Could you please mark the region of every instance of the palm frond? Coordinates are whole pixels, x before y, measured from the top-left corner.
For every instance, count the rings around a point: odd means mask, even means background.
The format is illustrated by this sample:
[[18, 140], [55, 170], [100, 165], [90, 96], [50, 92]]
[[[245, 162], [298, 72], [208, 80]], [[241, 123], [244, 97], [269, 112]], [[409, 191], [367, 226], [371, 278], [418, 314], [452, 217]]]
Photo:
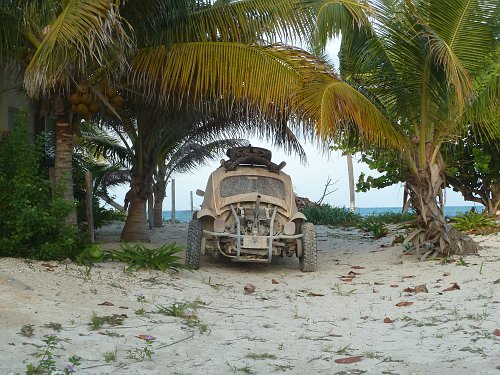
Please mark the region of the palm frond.
[[[266, 38], [268, 43], [298, 40], [311, 33], [314, 28], [314, 17], [311, 8], [303, 8], [301, 0], [275, 0], [271, 2], [263, 0], [227, 1], [222, 2], [200, 1], [182, 1], [170, 0], [168, 6], [160, 5], [156, 14], [151, 14], [154, 24], [146, 20], [150, 26], [149, 30], [154, 44], [172, 44], [190, 42], [206, 42], [211, 41], [228, 42], [257, 43]], [[150, 0], [144, 4], [144, 8], [148, 7], [148, 3], [155, 2]]]
[[[118, 13], [119, 0], [69, 0], [64, 2], [64, 6], [54, 21], [40, 30], [40, 34], [43, 38], [37, 48], [34, 56], [26, 70], [25, 77], [25, 86], [30, 96], [34, 97], [47, 94], [57, 88], [61, 79], [67, 86], [71, 83], [66, 74], [81, 74], [89, 65], [105, 65], [106, 54], [113, 50], [112, 55], [120, 54], [127, 47], [132, 47], [132, 42], [125, 29], [125, 24]], [[119, 59], [123, 64], [127, 59]], [[64, 85], [62, 89], [68, 89]]]
[[296, 101], [303, 108], [304, 116], [313, 122], [318, 136], [329, 141], [348, 133], [347, 127], [354, 123], [361, 138], [376, 145], [402, 148], [407, 141], [399, 130], [393, 126], [383, 114], [365, 97], [346, 83], [330, 75], [325, 75], [320, 79], [312, 82], [299, 92]]

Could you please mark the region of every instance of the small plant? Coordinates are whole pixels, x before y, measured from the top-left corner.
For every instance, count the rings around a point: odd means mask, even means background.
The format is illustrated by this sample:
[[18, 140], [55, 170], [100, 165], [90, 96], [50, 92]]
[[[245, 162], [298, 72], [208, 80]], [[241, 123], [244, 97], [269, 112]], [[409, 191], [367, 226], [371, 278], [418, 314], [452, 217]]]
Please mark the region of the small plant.
[[19, 334], [25, 337], [27, 337], [29, 338], [34, 336], [34, 325], [30, 324], [26, 324], [28, 325], [23, 325], [20, 330]]
[[141, 293], [137, 296], [136, 300], [141, 303], [141, 308], [135, 311], [135, 314], [138, 315], [145, 315], [144, 303], [146, 300], [146, 298], [143, 293]]
[[29, 363], [26, 368], [26, 374], [30, 375], [45, 374], [70, 374], [75, 372], [75, 367], [81, 365], [81, 358], [77, 356], [72, 356], [68, 358], [69, 363], [62, 370], [62, 371], [57, 368], [54, 358], [54, 354], [53, 352], [61, 340], [55, 335], [46, 335], [42, 340], [45, 344], [44, 348], [35, 353], [35, 357], [40, 358], [39, 362], [35, 365]]
[[175, 270], [188, 268], [177, 254], [184, 249], [174, 243], [162, 246], [162, 247], [151, 249], [146, 248], [143, 244], [138, 243], [134, 245], [126, 244], [122, 244], [122, 251], [112, 250], [109, 253], [114, 261], [115, 260], [121, 261], [129, 265], [126, 269], [127, 272], [135, 270], [144, 269], [161, 270], [163, 273], [169, 269]]
[[384, 237], [388, 234], [388, 230], [383, 222], [376, 219], [370, 218], [363, 220], [359, 226], [366, 231], [367, 231], [371, 232], [374, 238], [378, 239]]
[[464, 260], [463, 257], [460, 257], [456, 262], [457, 265], [459, 266], [463, 266], [468, 267], [469, 265], [469, 263]]
[[103, 332], [100, 332], [101, 335], [105, 335], [111, 337], [124, 337], [124, 335], [116, 333], [117, 332], [113, 332], [111, 331], [107, 330]]
[[103, 319], [96, 314], [97, 313], [93, 312], [91, 318], [91, 320], [89, 324], [92, 330], [97, 330], [101, 328], [103, 324]]
[[249, 353], [244, 357], [249, 358], [255, 360], [271, 359], [275, 359], [277, 358], [274, 354], [266, 353], [260, 353], [262, 354], [254, 353]]
[[62, 328], [62, 325], [59, 323], [58, 323], [51, 322], [44, 325], [45, 328], [49, 328], [57, 332], [60, 332]]
[[348, 351], [350, 348], [351, 344], [348, 344], [344, 346], [338, 349], [337, 348], [336, 354], [344, 354], [348, 353]]
[[255, 374], [255, 370], [254, 372], [249, 366], [237, 367], [232, 365], [227, 362], [227, 364], [233, 373], [234, 374], [238, 373], [239, 372], [246, 374]]
[[145, 339], [146, 345], [142, 348], [140, 348], [130, 349], [127, 354], [127, 358], [142, 362], [143, 361], [147, 359], [151, 361], [154, 354], [152, 347], [152, 345], [154, 340], [154, 336], [147, 336]]
[[187, 313], [187, 311], [190, 306], [188, 303], [184, 303], [180, 304], [178, 303], [174, 303], [170, 306], [158, 305], [156, 305], [157, 309], [157, 313], [159, 313], [167, 316], [180, 317], [184, 317]]
[[199, 332], [201, 335], [208, 331], [208, 327], [207, 324], [198, 319], [187, 319], [186, 322], [185, 322], [188, 327], [197, 327], [199, 330]]
[[472, 209], [465, 213], [452, 218], [450, 220], [452, 224], [457, 230], [466, 232], [470, 231], [474, 231], [482, 229], [489, 227], [495, 227], [495, 222], [486, 216], [478, 212], [474, 209]]
[[351, 289], [347, 291], [342, 290], [342, 288], [339, 284], [335, 283], [331, 288], [331, 289], [335, 295], [336, 294], [342, 296], [349, 296], [353, 295], [356, 291], [358, 289]]
[[124, 315], [113, 314], [112, 316], [99, 316], [94, 312], [93, 311], [91, 318], [91, 320], [89, 324], [91, 329], [93, 330], [97, 330], [101, 328], [104, 324], [107, 324], [112, 326], [123, 325], [123, 320], [127, 317]]
[[117, 348], [115, 345], [115, 349], [113, 351], [109, 351], [104, 353], [104, 359], [106, 363], [108, 363], [116, 361], [117, 355]]

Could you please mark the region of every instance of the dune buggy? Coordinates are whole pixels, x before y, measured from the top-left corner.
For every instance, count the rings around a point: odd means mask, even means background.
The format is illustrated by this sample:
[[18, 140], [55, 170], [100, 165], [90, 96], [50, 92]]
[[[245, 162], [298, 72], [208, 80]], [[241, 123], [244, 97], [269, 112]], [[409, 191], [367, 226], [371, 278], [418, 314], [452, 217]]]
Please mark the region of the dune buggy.
[[219, 168], [212, 173], [208, 180], [205, 191], [197, 191], [204, 199], [200, 210], [195, 213], [189, 225], [186, 253], [186, 264], [196, 270], [200, 265], [200, 256], [207, 253], [217, 256], [222, 255], [236, 262], [255, 262], [270, 263], [273, 256], [290, 257], [294, 255], [299, 258], [300, 269], [305, 272], [315, 271], [317, 267], [317, 250], [314, 224], [306, 222], [306, 218], [297, 208], [290, 177], [282, 171], [285, 163], [276, 164], [271, 161], [271, 151], [261, 148], [249, 146], [232, 148], [227, 151], [228, 160], [222, 160]]

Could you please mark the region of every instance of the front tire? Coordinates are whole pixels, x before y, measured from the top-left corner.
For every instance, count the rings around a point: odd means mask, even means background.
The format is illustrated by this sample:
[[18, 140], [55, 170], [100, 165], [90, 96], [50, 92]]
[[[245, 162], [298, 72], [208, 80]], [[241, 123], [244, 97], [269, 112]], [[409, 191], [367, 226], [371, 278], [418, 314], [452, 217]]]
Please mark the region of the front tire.
[[200, 263], [201, 245], [203, 233], [202, 224], [199, 219], [193, 219], [189, 224], [188, 230], [186, 252], [185, 260], [185, 264], [191, 268], [196, 270], [200, 268]]
[[317, 250], [316, 235], [314, 225], [311, 223], [302, 223], [302, 232], [303, 236], [301, 240], [302, 242], [302, 256], [299, 257], [300, 270], [303, 272], [313, 272], [317, 270]]

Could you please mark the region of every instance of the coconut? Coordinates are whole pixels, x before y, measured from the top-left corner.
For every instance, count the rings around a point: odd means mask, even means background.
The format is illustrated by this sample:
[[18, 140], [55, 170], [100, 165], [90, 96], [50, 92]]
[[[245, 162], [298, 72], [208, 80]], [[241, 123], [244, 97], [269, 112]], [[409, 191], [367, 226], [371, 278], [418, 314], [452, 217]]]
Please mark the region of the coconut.
[[99, 107], [98, 108], [98, 103], [95, 101], [93, 101], [89, 106], [89, 110], [92, 114], [93, 113], [97, 112]]
[[78, 86], [81, 93], [85, 94], [89, 92], [90, 87], [88, 83], [86, 82], [80, 82]]
[[82, 103], [88, 106], [92, 103], [93, 99], [89, 94], [83, 94], [81, 97], [81, 103]]
[[78, 108], [77, 113], [79, 113], [85, 116], [89, 114], [89, 110], [86, 104], [80, 103], [79, 105], [78, 103]]
[[111, 104], [116, 107], [117, 107], [121, 106], [123, 102], [123, 98], [121, 96], [117, 95], [111, 98]]
[[77, 104], [81, 103], [81, 95], [78, 93], [73, 93], [70, 98], [71, 103], [73, 104]]
[[71, 110], [73, 113], [77, 113], [78, 111], [78, 104], [72, 104], [71, 106]]
[[112, 87], [107, 87], [109, 88], [106, 88], [105, 92], [106, 96], [109, 96], [107, 97], [111, 98], [117, 95], [117, 91], [116, 88]]

